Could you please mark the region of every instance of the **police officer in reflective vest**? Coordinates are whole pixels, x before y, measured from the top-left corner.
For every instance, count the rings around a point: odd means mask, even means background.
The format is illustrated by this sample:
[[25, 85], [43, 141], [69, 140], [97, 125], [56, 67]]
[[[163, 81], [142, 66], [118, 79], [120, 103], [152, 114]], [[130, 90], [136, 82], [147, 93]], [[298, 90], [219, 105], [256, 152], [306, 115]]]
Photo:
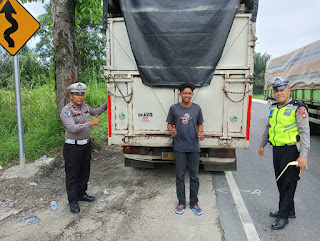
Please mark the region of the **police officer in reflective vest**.
[[[272, 224], [271, 228], [275, 230], [283, 229], [288, 223], [288, 218], [295, 218], [294, 196], [300, 171], [307, 167], [307, 157], [310, 146], [310, 136], [308, 114], [305, 107], [300, 103], [290, 98], [291, 91], [288, 85], [289, 82], [287, 78], [281, 77], [276, 77], [273, 81], [273, 92], [276, 102], [269, 107], [269, 122], [263, 135], [258, 153], [262, 158], [264, 155], [264, 147], [269, 141], [273, 146], [273, 162], [276, 179], [283, 171], [283, 173], [276, 183], [279, 191], [279, 204], [278, 211], [270, 212], [270, 216], [278, 218]], [[298, 165], [289, 165], [285, 171], [287, 164], [293, 161], [297, 161]]]
[[[89, 179], [91, 155], [90, 132], [90, 127], [93, 126], [98, 125], [101, 121], [96, 117], [107, 110], [107, 102], [105, 103], [97, 109], [95, 109], [84, 103], [84, 97], [87, 86], [82, 83], [74, 83], [68, 87], [70, 102], [61, 110], [60, 117], [65, 127], [65, 142], [63, 150], [63, 154], [65, 162], [66, 182], [66, 186], [71, 213], [80, 213], [80, 208], [77, 201], [84, 201], [91, 202], [95, 200], [95, 197], [87, 195], [86, 191], [87, 189], [87, 183]], [[95, 116], [91, 122], [90, 120], [90, 116]]]

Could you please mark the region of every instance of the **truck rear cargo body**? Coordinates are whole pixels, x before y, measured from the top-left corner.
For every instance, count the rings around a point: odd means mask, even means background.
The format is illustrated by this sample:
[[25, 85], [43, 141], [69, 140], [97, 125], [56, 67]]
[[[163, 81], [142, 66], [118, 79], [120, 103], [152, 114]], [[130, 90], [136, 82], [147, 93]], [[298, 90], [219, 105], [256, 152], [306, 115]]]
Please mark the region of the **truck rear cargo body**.
[[[109, 105], [109, 144], [122, 144], [126, 165], [151, 167], [156, 163], [174, 162], [172, 143], [172, 138], [167, 128], [166, 119], [170, 106], [181, 101], [177, 87], [155, 87], [144, 84], [137, 66], [128, 35], [125, 22], [122, 17], [108, 18], [107, 41], [107, 64], [104, 68], [104, 73], [108, 81]], [[193, 101], [201, 106], [204, 118], [204, 131], [205, 137], [204, 141], [200, 141], [201, 155], [201, 162], [206, 170], [236, 170], [235, 148], [249, 148], [249, 138], [252, 91], [254, 36], [254, 23], [250, 20], [251, 14], [243, 12], [237, 13], [234, 20], [220, 59], [216, 67], [210, 84], [203, 86], [198, 86], [194, 91]], [[198, 46], [194, 46], [190, 51], [196, 51]]]
[[273, 92], [271, 86], [272, 79], [278, 76], [282, 76], [288, 78], [291, 91], [291, 97], [292, 97], [306, 105], [309, 115], [309, 121], [319, 125], [320, 123], [320, 41], [316, 41], [289, 53], [270, 60], [267, 64], [265, 78], [265, 86], [264, 90], [266, 99], [273, 99]]

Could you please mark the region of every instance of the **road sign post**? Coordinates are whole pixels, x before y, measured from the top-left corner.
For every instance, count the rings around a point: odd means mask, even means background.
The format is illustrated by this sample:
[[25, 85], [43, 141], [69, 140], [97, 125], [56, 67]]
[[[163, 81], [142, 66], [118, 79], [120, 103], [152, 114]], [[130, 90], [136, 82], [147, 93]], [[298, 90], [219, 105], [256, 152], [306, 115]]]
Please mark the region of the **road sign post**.
[[4, 47], [13, 57], [14, 61], [15, 97], [16, 96], [17, 121], [18, 129], [19, 151], [20, 168], [24, 168], [25, 164], [24, 138], [23, 131], [22, 108], [21, 100], [20, 77], [18, 52], [26, 43], [40, 27], [39, 22], [16, 0], [0, 0], [0, 45]]
[[25, 160], [24, 141], [23, 127], [22, 112], [21, 98], [20, 79], [19, 62], [19, 58], [17, 53], [13, 58], [14, 60], [14, 71], [15, 87], [16, 105], [17, 119], [18, 131], [19, 151], [19, 155], [20, 167], [24, 169], [25, 164]]

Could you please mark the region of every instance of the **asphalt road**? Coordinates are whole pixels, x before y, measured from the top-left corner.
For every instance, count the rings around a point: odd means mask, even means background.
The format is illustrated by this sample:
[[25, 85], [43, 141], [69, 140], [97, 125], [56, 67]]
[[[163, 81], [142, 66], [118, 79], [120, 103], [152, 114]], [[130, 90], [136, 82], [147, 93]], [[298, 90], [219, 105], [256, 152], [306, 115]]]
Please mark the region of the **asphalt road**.
[[[320, 239], [320, 203], [319, 205], [320, 195], [319, 189], [320, 183], [320, 161], [318, 157], [320, 156], [320, 136], [311, 135], [311, 148], [308, 159], [309, 169], [303, 172], [296, 191], [295, 202], [297, 219], [289, 219], [289, 224], [282, 230], [271, 230], [271, 225], [275, 218], [269, 217], [269, 212], [277, 210], [278, 204], [278, 191], [276, 185], [272, 162], [272, 149], [270, 145], [266, 145], [265, 152], [266, 156], [262, 158], [257, 154], [261, 138], [263, 132], [267, 123], [267, 114], [269, 105], [264, 103], [254, 102], [252, 112], [250, 149], [246, 150], [237, 150], [238, 170], [232, 173], [255, 228], [261, 240], [269, 241], [274, 240], [278, 241], [285, 240], [297, 241], [304, 240], [315, 241]], [[248, 240], [236, 205], [234, 200], [224, 172], [218, 172], [213, 174], [217, 198], [217, 204], [226, 241], [235, 241]]]

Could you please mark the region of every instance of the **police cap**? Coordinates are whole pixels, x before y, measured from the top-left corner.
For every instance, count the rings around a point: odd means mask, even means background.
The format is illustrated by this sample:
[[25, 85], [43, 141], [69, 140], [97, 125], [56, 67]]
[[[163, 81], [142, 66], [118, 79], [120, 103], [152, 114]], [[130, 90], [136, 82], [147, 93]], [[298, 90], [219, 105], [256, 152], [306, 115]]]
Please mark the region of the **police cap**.
[[87, 90], [87, 86], [83, 83], [78, 82], [78, 83], [71, 84], [67, 89], [68, 90], [72, 93], [77, 92], [83, 93]]
[[273, 82], [272, 84], [273, 90], [277, 91], [285, 89], [288, 85], [289, 81], [287, 78], [283, 77], [275, 77]]

